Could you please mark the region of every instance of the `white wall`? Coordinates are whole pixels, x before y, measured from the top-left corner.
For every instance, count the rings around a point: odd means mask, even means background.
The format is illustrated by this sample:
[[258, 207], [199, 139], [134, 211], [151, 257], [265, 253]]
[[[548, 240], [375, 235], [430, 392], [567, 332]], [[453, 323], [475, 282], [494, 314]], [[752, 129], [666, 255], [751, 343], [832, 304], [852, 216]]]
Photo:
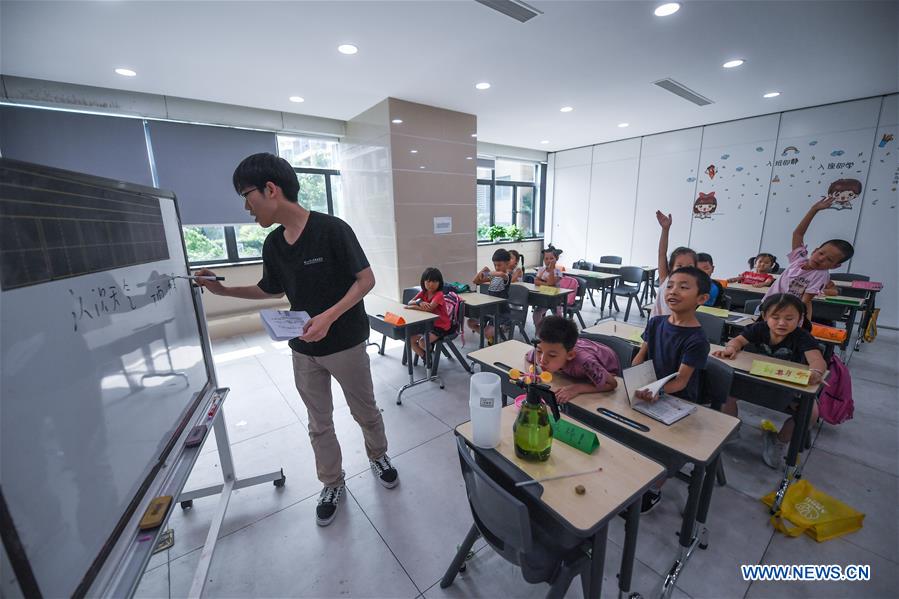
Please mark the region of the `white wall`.
[[631, 254], [631, 262], [638, 266], [656, 266], [660, 227], [655, 215], [657, 210], [672, 215], [673, 221], [669, 236], [669, 251], [679, 246], [686, 246], [689, 242], [691, 214], [696, 183], [702, 132], [702, 127], [643, 137]]
[[596, 262], [601, 255], [620, 255], [627, 264], [630, 260], [632, 233], [637, 194], [637, 182], [640, 161], [641, 137], [594, 146], [589, 206], [587, 222], [586, 252], [583, 257]]
[[[871, 166], [860, 208], [861, 215], [858, 229], [853, 241], [857, 252], [850, 265], [850, 271], [871, 275], [873, 280], [879, 280], [886, 286], [878, 295], [877, 305], [881, 308], [880, 324], [893, 327], [899, 326], [899, 315], [896, 310], [899, 305], [899, 291], [896, 283], [899, 277], [899, 248], [896, 241], [899, 236], [899, 215], [897, 187], [899, 183], [899, 104], [899, 96], [895, 95], [884, 98], [879, 125], [874, 138]], [[892, 134], [892, 139], [883, 139]]]
[[553, 216], [552, 223], [553, 227], [548, 234], [553, 244], [565, 252], [565, 258], [573, 262], [585, 256], [586, 248], [588, 200], [590, 191], [590, 182], [592, 147], [556, 152], [554, 175], [552, 212]]
[[[784, 259], [790, 250], [792, 231], [811, 205], [827, 195], [829, 185], [834, 181], [846, 178], [861, 181], [864, 190], [875, 131], [880, 111], [881, 97], [787, 112], [782, 115], [762, 240], [762, 249]], [[812, 248], [829, 239], [836, 238], [852, 240], [856, 231], [860, 210], [861, 199], [855, 201], [852, 209], [841, 210], [831, 209], [817, 215], [806, 236], [806, 243]]]
[[[842, 178], [859, 180], [863, 190], [850, 209], [826, 211], [815, 219], [806, 239], [813, 246], [831, 238], [841, 238], [854, 242], [857, 257], [840, 270], [868, 275], [886, 285], [879, 299], [881, 325], [899, 327], [897, 215], [899, 96], [893, 95], [816, 107], [579, 148], [549, 155], [548, 234], [554, 244], [564, 249], [569, 262], [581, 257], [594, 262], [603, 254], [619, 255], [634, 265], [655, 265], [659, 231], [654, 214], [657, 209], [672, 213], [674, 221], [668, 249], [684, 244], [715, 257], [716, 273], [723, 277], [743, 272], [747, 258], [760, 251], [775, 253], [784, 264], [793, 230], [811, 203], [826, 195], [830, 182]], [[709, 219], [694, 218], [693, 206], [700, 193], [714, 193], [719, 206]], [[892, 134], [895, 139], [882, 141], [884, 135]], [[714, 178], [708, 167], [715, 165]]]
[[[694, 203], [700, 193], [715, 194], [717, 209], [705, 219], [693, 212], [689, 246], [695, 250], [711, 254], [715, 262], [716, 273], [722, 277], [734, 276], [747, 268], [747, 259], [759, 251], [758, 235], [730, 234], [738, 231], [762, 231], [772, 166], [767, 166], [775, 154], [779, 115], [768, 115], [704, 127], [697, 188]], [[720, 243], [725, 237], [728, 243]]]

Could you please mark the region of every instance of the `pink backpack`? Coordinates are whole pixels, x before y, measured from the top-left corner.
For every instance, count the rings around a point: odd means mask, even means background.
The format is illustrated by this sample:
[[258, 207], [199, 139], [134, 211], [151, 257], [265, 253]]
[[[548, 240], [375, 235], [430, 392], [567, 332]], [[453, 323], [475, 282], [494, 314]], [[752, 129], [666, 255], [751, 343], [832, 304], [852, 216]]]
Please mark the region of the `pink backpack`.
[[831, 356], [829, 367], [829, 374], [822, 392], [818, 400], [820, 417], [829, 424], [836, 425], [851, 419], [854, 411], [854, 404], [852, 396], [851, 379], [848, 369], [835, 354]]
[[578, 288], [578, 281], [572, 277], [563, 275], [559, 282], [559, 287], [566, 289], [574, 289], [575, 293], [568, 293], [567, 304], [570, 306], [574, 304], [576, 300], [576, 292]]
[[444, 290], [444, 305], [446, 313], [450, 320], [451, 325], [450, 330], [451, 333], [460, 333], [462, 345], [464, 346], [464, 307], [465, 301], [454, 291], [448, 290]]

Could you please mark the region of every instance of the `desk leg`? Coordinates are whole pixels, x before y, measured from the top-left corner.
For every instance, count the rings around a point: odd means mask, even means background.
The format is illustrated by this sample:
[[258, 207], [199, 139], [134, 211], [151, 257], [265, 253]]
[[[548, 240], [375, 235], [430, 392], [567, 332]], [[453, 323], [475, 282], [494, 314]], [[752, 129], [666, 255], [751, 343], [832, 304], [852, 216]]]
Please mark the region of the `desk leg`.
[[679, 576], [683, 570], [703, 535], [696, 535], [696, 524], [703, 484], [706, 478], [707, 466], [695, 463], [690, 479], [688, 490], [688, 496], [679, 537], [679, 551], [678, 556], [672, 565], [663, 581], [660, 595], [661, 599], [668, 599], [673, 591]]
[[630, 591], [637, 540], [641, 503], [641, 498], [638, 497], [629, 507], [626, 514], [625, 533], [625, 537], [620, 570], [619, 575], [619, 597], [626, 597]]
[[486, 319], [485, 310], [483, 306], [479, 308], [479, 317], [480, 335], [479, 348], [485, 348], [485, 337]]
[[608, 523], [593, 536], [587, 598], [592, 599], [592, 598], [599, 599], [601, 595], [608, 528]]
[[404, 356], [406, 357], [409, 376], [409, 383], [403, 386], [399, 391], [397, 395], [396, 404], [401, 406], [402, 402], [401, 397], [404, 391], [410, 388], [423, 383], [431, 381], [439, 382], [441, 390], [445, 387], [439, 376], [432, 375], [430, 370], [427, 366], [428, 359], [431, 351], [429, 337], [431, 326], [426, 326], [422, 332], [425, 342], [426, 353], [425, 362], [426, 375], [422, 379], [415, 380], [413, 368], [413, 359], [414, 353], [411, 348], [411, 343], [409, 327], [404, 327]]
[[704, 525], [706, 521], [710, 507], [711, 497], [715, 485], [721, 457], [720, 452], [707, 466], [703, 482], [698, 509], [697, 520], [700, 529], [699, 540], [699, 548], [705, 550], [708, 546], [708, 530]]
[[797, 469], [799, 458], [810, 421], [814, 400], [813, 395], [803, 394], [800, 401], [799, 411], [795, 417], [794, 428], [787, 454], [784, 475], [775, 496], [774, 502], [770, 510], [771, 515], [779, 510], [787, 489], [797, 475]]

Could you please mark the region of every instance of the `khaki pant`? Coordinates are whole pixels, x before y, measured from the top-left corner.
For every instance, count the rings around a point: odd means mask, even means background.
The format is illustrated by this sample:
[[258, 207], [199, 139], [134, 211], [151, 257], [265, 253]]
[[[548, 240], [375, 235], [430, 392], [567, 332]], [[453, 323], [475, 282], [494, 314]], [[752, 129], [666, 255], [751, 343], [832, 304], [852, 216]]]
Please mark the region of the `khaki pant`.
[[325, 356], [310, 356], [293, 351], [293, 362], [295, 385], [307, 409], [309, 435], [315, 456], [318, 479], [326, 486], [338, 486], [344, 483], [341, 451], [335, 431], [333, 419], [333, 402], [331, 390], [331, 376], [337, 380], [343, 391], [352, 416], [362, 429], [367, 456], [371, 459], [381, 458], [387, 451], [387, 443], [382, 416], [375, 402], [369, 357], [364, 342], [349, 349]]

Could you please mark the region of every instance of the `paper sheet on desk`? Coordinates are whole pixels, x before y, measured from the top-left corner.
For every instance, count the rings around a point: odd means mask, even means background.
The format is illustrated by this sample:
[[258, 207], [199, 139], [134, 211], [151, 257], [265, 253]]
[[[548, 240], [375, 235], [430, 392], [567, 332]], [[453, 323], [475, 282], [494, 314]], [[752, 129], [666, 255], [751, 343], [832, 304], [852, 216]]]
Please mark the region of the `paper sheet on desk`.
[[289, 340], [297, 337], [301, 335], [306, 324], [310, 319], [309, 313], [302, 311], [292, 311], [268, 309], [260, 311], [260, 317], [265, 328], [272, 340], [279, 341]]

